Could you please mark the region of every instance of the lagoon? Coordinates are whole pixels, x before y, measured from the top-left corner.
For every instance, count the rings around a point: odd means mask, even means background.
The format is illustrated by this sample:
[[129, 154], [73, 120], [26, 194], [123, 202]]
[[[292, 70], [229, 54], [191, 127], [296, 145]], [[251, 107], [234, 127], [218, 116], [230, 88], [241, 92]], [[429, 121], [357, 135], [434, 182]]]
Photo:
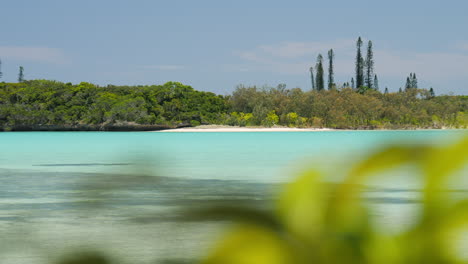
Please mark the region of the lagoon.
[[259, 182], [275, 182], [288, 180], [289, 176], [284, 174], [282, 169], [296, 161], [301, 160], [324, 164], [349, 161], [355, 159], [357, 155], [361, 155], [385, 145], [396, 143], [406, 144], [425, 143], [443, 144], [467, 134], [466, 130], [418, 130], [414, 131], [327, 131], [323, 132], [217, 133], [160, 133], [138, 132], [25, 132], [0, 134], [0, 169], [7, 170], [39, 172], [79, 172], [132, 173], [143, 168], [147, 174], [162, 174], [169, 177], [200, 179], [244, 180]]
[[[178, 209], [186, 207], [194, 208], [210, 201], [225, 198], [269, 203], [279, 183], [291, 181], [303, 168], [313, 167], [328, 172], [325, 181], [338, 181], [350, 164], [376, 149], [389, 144], [447, 144], [467, 135], [467, 130], [415, 130], [411, 131], [353, 131], [216, 133], [86, 132], [20, 132], [0, 134], [0, 244], [11, 245], [0, 251], [7, 263], [46, 263], [63, 252], [75, 249], [98, 248], [131, 262], [148, 263], [156, 259], [161, 261], [172, 257], [189, 258], [199, 257], [225, 224], [210, 222], [195, 223], [173, 221]], [[372, 194], [374, 213], [387, 222], [399, 221], [396, 230], [409, 221], [417, 206], [417, 181], [403, 177], [389, 180]]]

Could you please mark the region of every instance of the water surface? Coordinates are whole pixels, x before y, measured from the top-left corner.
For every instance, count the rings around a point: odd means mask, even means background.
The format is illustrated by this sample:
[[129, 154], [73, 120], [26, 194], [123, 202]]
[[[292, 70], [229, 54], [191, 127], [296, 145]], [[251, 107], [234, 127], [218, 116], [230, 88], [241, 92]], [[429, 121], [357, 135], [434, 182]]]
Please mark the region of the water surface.
[[[213, 222], [175, 222], [180, 208], [195, 208], [223, 198], [236, 202], [255, 201], [261, 204], [271, 204], [270, 194], [278, 188], [278, 183], [290, 181], [304, 166], [320, 167], [331, 174], [326, 180], [336, 181], [347, 166], [372, 151], [388, 144], [443, 144], [455, 141], [466, 134], [466, 130], [423, 130], [419, 131], [360, 131], [201, 133], [106, 132], [42, 132], [0, 133], [0, 243], [8, 246], [0, 250], [6, 263], [46, 263], [64, 250], [99, 247], [130, 262], [148, 263], [156, 259], [161, 260], [176, 256], [187, 258], [198, 257], [216, 236], [225, 223]], [[406, 177], [397, 177], [378, 186], [368, 196], [375, 214], [385, 223], [397, 222], [393, 229], [403, 228], [417, 212], [418, 202], [417, 180]], [[403, 170], [399, 174], [409, 173]]]

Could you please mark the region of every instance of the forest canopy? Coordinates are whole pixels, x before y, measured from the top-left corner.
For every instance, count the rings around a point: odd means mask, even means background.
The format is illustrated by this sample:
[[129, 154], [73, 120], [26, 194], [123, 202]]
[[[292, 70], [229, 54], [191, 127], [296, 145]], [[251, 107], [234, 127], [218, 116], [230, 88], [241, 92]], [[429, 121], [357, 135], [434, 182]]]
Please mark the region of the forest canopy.
[[76, 84], [45, 80], [31, 80], [18, 83], [0, 83], [0, 130], [46, 130], [84, 128], [91, 130], [105, 130], [109, 127], [120, 126], [133, 130], [146, 126], [150, 128], [168, 128], [182, 126], [196, 126], [202, 124], [218, 124], [244, 126], [253, 126], [326, 127], [343, 129], [414, 128], [466, 128], [468, 123], [468, 96], [436, 95], [425, 89], [410, 89], [396, 93], [382, 93], [374, 89], [362, 90], [345, 87], [329, 90], [316, 90], [304, 91], [299, 88], [287, 89], [285, 85], [274, 87], [253, 87], [238, 86], [231, 95], [224, 96], [202, 91], [198, 91], [189, 86], [176, 82], [169, 82], [162, 85], [136, 86], [100, 86], [84, 82]]

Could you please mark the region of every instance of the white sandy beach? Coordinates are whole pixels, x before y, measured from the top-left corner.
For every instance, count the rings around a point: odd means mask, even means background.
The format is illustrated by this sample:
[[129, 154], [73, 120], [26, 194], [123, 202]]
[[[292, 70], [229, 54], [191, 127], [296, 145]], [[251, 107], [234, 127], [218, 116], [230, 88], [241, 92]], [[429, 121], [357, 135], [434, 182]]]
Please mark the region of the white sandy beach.
[[159, 131], [154, 132], [300, 132], [323, 131], [331, 131], [335, 129], [327, 128], [300, 128], [278, 127], [265, 128], [263, 127], [244, 127], [232, 126], [210, 125], [202, 125], [202, 126], [182, 128], [165, 130]]

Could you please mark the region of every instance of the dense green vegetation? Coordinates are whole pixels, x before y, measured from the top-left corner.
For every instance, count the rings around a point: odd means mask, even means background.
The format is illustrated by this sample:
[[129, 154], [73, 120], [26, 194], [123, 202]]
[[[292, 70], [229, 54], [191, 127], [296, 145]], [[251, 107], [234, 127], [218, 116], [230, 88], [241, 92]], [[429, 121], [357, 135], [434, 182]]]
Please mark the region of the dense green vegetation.
[[363, 87], [357, 92], [349, 87], [331, 90], [314, 90], [305, 92], [298, 88], [288, 89], [281, 85], [276, 88], [259, 89], [255, 87], [238, 87], [228, 99], [231, 112], [228, 124], [235, 125], [257, 125], [270, 126], [275, 124], [297, 127], [363, 128], [404, 128], [427, 127], [437, 128], [446, 127], [467, 127], [468, 119], [468, 96], [432, 96], [429, 91], [422, 89], [409, 89], [405, 92], [383, 94], [376, 90]]
[[170, 82], [163, 85], [143, 86], [111, 86], [101, 87], [88, 83], [82, 83], [75, 85], [43, 80], [35, 80], [18, 83], [6, 83], [0, 84], [0, 125], [4, 130], [33, 129], [44, 127], [53, 129], [57, 127], [79, 128], [95, 130], [117, 125], [128, 127], [137, 127], [141, 125], [159, 125], [163, 127], [173, 127], [179, 125], [197, 125], [201, 123], [215, 123], [219, 118], [220, 113], [228, 111], [225, 99], [212, 93], [197, 91], [190, 87], [179, 83]]
[[19, 83], [0, 83], [0, 129], [5, 130], [56, 130], [65, 129], [108, 130], [112, 127], [123, 127], [130, 130], [141, 128], [152, 129], [182, 126], [195, 126], [201, 124], [219, 124], [245, 126], [271, 126], [351, 128], [416, 128], [420, 127], [435, 128], [448, 127], [459, 128], [466, 127], [468, 123], [468, 96], [435, 96], [428, 90], [412, 88], [400, 93], [384, 93], [364, 87], [358, 90], [348, 87], [329, 90], [318, 90], [304, 91], [298, 88], [288, 89], [283, 84], [275, 88], [266, 87], [262, 88], [238, 86], [232, 95], [224, 96], [195, 90], [189, 86], [174, 82], [170, 82], [163, 85], [141, 86], [108, 86], [102, 87], [88, 83], [73, 84], [42, 80], [32, 80]]

